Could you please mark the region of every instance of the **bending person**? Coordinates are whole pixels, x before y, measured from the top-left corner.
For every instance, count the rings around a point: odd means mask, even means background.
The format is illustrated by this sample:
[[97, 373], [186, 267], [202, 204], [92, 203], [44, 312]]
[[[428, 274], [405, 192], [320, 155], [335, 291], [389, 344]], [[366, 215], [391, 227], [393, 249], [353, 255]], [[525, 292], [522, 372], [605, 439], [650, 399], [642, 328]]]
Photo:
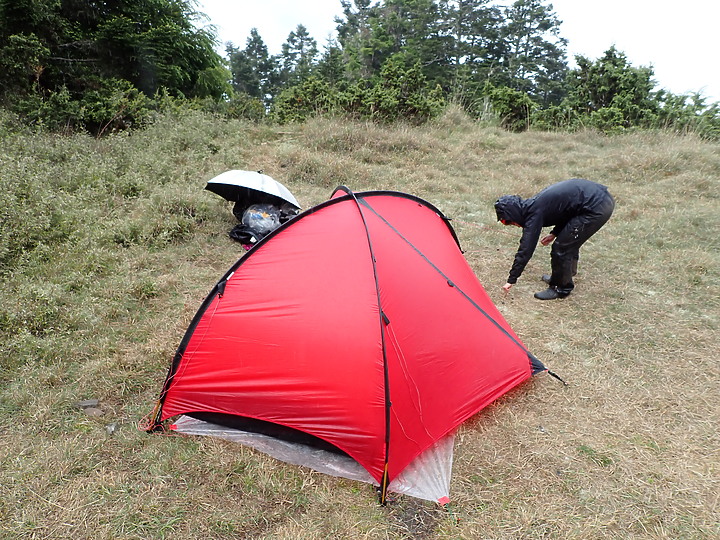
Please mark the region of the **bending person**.
[[[542, 245], [552, 244], [551, 255], [552, 274], [542, 276], [550, 287], [535, 294], [535, 299], [548, 300], [566, 297], [574, 288], [573, 276], [576, 274], [580, 247], [608, 221], [614, 209], [615, 202], [605, 186], [585, 179], [570, 179], [549, 186], [536, 195], [527, 199], [514, 195], [502, 195], [494, 204], [498, 220], [505, 225], [514, 225], [523, 229], [519, 247], [507, 281], [503, 288], [507, 293], [517, 281], [533, 254], [539, 239]], [[554, 227], [549, 234], [540, 239], [542, 227]]]

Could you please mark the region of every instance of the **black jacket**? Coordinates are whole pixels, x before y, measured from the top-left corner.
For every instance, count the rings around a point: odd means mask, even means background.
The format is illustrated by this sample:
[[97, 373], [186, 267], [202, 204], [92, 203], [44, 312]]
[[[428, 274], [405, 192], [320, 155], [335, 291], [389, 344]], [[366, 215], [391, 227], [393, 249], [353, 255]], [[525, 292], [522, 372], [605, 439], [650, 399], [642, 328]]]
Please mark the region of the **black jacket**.
[[608, 192], [605, 186], [588, 180], [580, 179], [570, 179], [549, 186], [533, 197], [524, 200], [515, 195], [502, 196], [495, 203], [497, 218], [516, 223], [524, 227], [518, 250], [507, 283], [515, 284], [533, 254], [538, 242], [543, 227], [553, 226], [551, 233], [557, 236], [570, 219], [583, 213], [590, 212], [608, 199]]

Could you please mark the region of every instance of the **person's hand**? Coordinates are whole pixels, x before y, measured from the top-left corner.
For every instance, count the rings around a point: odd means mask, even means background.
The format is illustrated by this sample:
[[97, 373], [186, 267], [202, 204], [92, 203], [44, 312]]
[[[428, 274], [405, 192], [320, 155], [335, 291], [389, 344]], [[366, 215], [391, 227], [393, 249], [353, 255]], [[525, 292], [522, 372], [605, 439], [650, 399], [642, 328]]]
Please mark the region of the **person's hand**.
[[505, 293], [509, 293], [510, 289], [512, 288], [513, 284], [509, 283], [506, 283], [502, 288], [504, 292]]
[[540, 243], [544, 246], [546, 246], [550, 244], [555, 240], [556, 236], [553, 234], [548, 234], [540, 240]]

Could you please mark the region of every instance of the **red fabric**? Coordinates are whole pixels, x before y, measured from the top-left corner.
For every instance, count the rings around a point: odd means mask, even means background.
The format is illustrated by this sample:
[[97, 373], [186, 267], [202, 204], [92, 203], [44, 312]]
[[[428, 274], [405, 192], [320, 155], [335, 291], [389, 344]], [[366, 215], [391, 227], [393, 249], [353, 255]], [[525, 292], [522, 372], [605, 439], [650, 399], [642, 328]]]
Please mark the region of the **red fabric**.
[[[377, 285], [366, 230], [354, 199], [342, 197], [294, 220], [249, 253], [228, 281], [222, 297], [215, 297], [207, 306], [190, 337], [163, 404], [162, 419], [194, 411], [230, 413], [283, 424], [320, 437], [350, 454], [380, 482], [386, 459], [386, 419], [384, 355], [387, 363], [390, 406], [389, 479], [393, 479], [420, 453], [499, 396], [532, 375], [527, 353], [504, 332], [516, 338], [468, 266], [443, 219], [427, 205], [400, 194], [358, 194], [374, 211], [361, 204], [376, 261]], [[390, 324], [383, 323], [378, 304], [378, 292], [380, 305]], [[504, 331], [472, 303], [484, 310]]]

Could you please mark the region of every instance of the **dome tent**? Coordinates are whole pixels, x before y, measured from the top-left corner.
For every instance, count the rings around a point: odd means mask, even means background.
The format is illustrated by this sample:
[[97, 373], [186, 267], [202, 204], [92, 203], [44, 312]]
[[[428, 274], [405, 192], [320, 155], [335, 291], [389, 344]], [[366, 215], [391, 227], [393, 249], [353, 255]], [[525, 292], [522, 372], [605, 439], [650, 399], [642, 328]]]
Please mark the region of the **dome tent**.
[[[353, 192], [341, 186], [329, 200], [302, 213], [272, 232], [233, 265], [207, 296], [187, 330], [170, 367], [147, 431], [161, 431], [164, 421], [183, 415], [173, 426], [187, 427], [187, 417], [221, 429], [220, 437], [234, 431], [330, 452], [357, 464], [367, 480], [379, 485], [382, 503], [390, 490], [446, 503], [448, 497], [453, 433], [465, 420], [545, 367], [526, 349], [489, 298], [463, 256], [454, 230], [440, 211], [424, 200], [407, 194], [388, 191]], [[211, 433], [189, 426], [188, 433]]]

